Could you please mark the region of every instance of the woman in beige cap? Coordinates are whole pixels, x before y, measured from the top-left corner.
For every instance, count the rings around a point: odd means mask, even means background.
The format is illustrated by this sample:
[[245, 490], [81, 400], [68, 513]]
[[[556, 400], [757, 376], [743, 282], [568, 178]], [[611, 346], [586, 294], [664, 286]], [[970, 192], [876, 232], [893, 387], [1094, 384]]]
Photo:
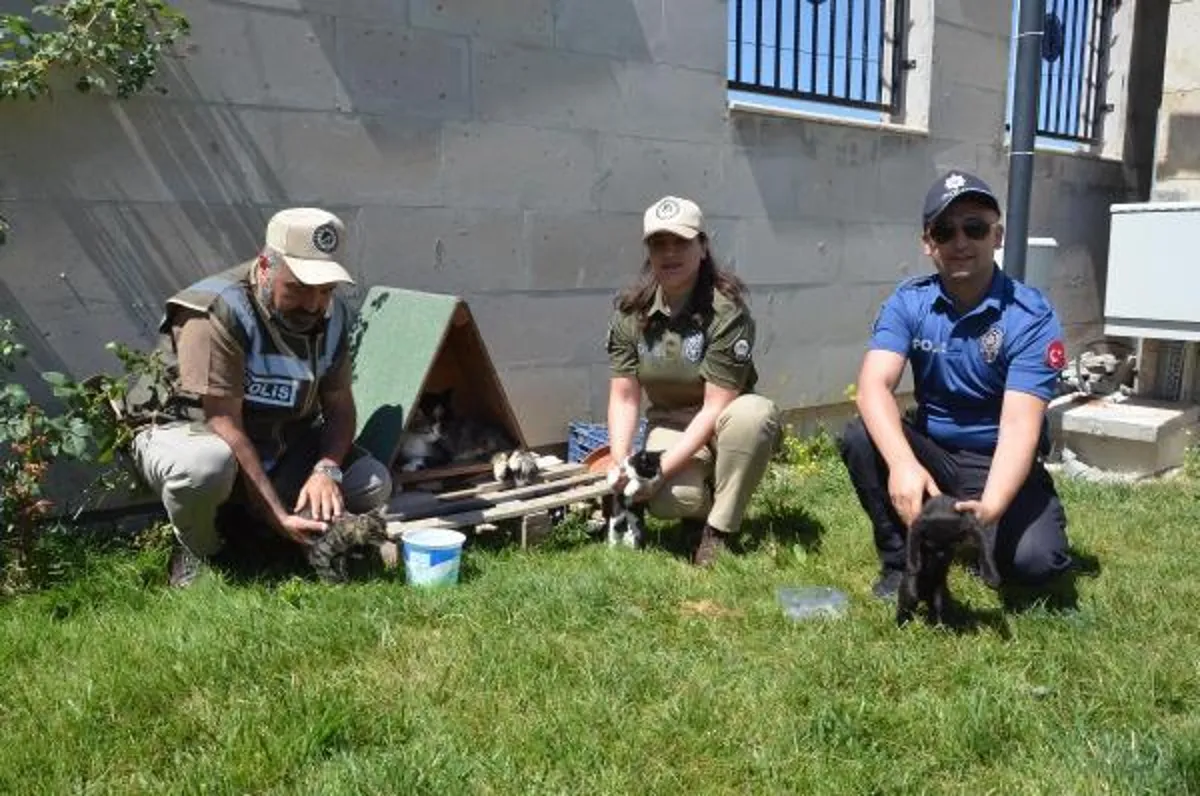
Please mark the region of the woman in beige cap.
[[[650, 206], [644, 214], [644, 239], [647, 255], [639, 279], [618, 294], [606, 341], [611, 373], [608, 418], [611, 453], [616, 464], [608, 479], [618, 494], [632, 494], [633, 513], [632, 532], [609, 534], [609, 543], [640, 544], [640, 510], [665, 519], [684, 519], [692, 534], [692, 563], [708, 567], [725, 546], [725, 539], [738, 530], [749, 499], [764, 474], [779, 437], [779, 416], [773, 401], [752, 392], [758, 377], [753, 362], [755, 326], [745, 302], [745, 286], [735, 275], [714, 263], [700, 208], [691, 200], [667, 195]], [[648, 399], [646, 451], [661, 451], [660, 472], [654, 477], [636, 479], [631, 488], [625, 463], [633, 451], [643, 389]]]

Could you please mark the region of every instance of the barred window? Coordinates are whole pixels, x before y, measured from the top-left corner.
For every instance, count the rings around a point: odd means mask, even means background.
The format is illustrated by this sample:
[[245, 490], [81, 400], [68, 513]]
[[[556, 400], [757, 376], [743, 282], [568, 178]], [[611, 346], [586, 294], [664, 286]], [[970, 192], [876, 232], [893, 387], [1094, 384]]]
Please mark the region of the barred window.
[[[1113, 0], [1046, 0], [1041, 49], [1041, 75], [1037, 124], [1037, 135], [1047, 144], [1094, 144], [1100, 141], [1105, 114], [1113, 108], [1107, 103], [1106, 94], [1112, 18], [1115, 7]], [[1010, 74], [1010, 114], [1011, 110], [1011, 79], [1015, 73], [1019, 4], [1015, 4], [1013, 19], [1013, 47]]]
[[902, 39], [895, 34], [904, 27], [907, 0], [729, 0], [729, 19], [728, 90], [758, 97], [805, 101], [826, 112], [840, 108], [872, 112], [875, 119], [881, 113], [896, 113], [901, 109], [903, 80], [906, 64]]

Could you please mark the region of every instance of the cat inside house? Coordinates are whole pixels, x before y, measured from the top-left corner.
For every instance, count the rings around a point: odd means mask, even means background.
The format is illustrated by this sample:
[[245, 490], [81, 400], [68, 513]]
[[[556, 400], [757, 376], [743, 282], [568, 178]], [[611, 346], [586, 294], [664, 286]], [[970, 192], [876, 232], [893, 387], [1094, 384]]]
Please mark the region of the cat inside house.
[[466, 463], [485, 462], [498, 451], [513, 449], [514, 443], [507, 431], [496, 424], [458, 415], [453, 408], [453, 387], [438, 391], [424, 391], [409, 420], [408, 429], [402, 432], [399, 453], [402, 473]]

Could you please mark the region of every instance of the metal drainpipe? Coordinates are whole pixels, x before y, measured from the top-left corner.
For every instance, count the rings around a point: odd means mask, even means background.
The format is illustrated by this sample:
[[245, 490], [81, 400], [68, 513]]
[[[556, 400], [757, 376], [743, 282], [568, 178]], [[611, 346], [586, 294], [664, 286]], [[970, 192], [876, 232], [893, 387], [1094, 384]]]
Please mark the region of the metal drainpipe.
[[1014, 0], [1020, 3], [1018, 31], [1018, 44], [1013, 101], [1012, 133], [1010, 147], [1010, 170], [1007, 199], [1007, 221], [1003, 263], [1005, 272], [1014, 278], [1024, 280], [1025, 271], [1033, 174], [1035, 140], [1040, 89], [1041, 54], [1045, 7], [1045, 0]]

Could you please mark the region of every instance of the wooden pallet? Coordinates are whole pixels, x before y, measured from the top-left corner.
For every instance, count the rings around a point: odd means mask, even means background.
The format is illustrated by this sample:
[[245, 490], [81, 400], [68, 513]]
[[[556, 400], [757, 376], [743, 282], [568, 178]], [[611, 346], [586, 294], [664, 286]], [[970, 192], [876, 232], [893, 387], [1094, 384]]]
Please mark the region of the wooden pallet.
[[405, 531], [420, 528], [468, 529], [474, 530], [503, 521], [520, 519], [522, 523], [522, 547], [549, 531], [549, 510], [598, 499], [610, 492], [602, 473], [588, 472], [584, 465], [565, 463], [556, 457], [543, 457], [538, 461], [541, 469], [537, 483], [522, 487], [508, 488], [502, 483], [490, 481], [471, 487], [438, 493], [424, 492], [402, 492], [395, 496], [389, 506], [387, 531], [390, 539], [398, 539]]

